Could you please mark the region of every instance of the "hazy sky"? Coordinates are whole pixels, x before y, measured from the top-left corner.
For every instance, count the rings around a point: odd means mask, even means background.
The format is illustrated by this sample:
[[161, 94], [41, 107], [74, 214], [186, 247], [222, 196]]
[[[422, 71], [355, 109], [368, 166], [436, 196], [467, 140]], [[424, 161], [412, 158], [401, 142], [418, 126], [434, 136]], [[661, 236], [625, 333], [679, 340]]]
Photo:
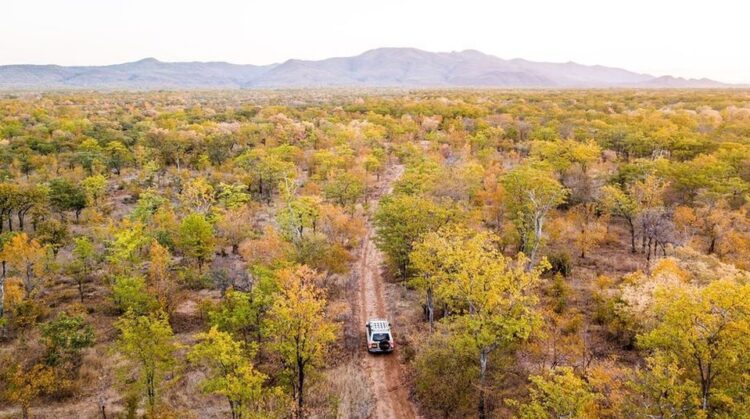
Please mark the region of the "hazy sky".
[[227, 61], [237, 63], [266, 64], [293, 58], [312, 59], [353, 55], [382, 46], [408, 46], [433, 51], [475, 49], [504, 58], [522, 57], [530, 60], [610, 65], [658, 75], [669, 74], [688, 77], [707, 77], [729, 82], [750, 82], [750, 34], [747, 28], [750, 4], [742, 0], [695, 1], [691, 0], [518, 0], [514, 1], [476, 0], [443, 1], [439, 0], [263, 0], [0, 0], [0, 64], [26, 63], [76, 65], [111, 64], [151, 57], [166, 61]]

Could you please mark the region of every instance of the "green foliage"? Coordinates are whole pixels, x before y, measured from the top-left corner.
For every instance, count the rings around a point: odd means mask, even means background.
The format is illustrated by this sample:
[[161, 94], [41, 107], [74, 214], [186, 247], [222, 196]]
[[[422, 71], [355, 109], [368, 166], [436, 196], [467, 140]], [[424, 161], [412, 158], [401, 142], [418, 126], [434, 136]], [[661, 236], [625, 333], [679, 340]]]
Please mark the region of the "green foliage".
[[658, 374], [667, 369], [677, 373], [672, 376], [681, 385], [700, 389], [699, 405], [689, 406], [694, 410], [703, 410], [708, 416], [717, 415], [740, 416], [748, 414], [747, 394], [744, 390], [749, 372], [750, 358], [747, 349], [750, 345], [750, 285], [738, 283], [731, 279], [715, 280], [703, 288], [693, 289], [686, 287], [665, 287], [657, 290], [653, 307], [657, 321], [655, 327], [638, 337], [638, 345], [652, 351], [651, 368]]
[[409, 272], [409, 256], [415, 243], [419, 241], [424, 234], [436, 230], [450, 221], [457, 219], [457, 211], [449, 206], [437, 203], [427, 198], [423, 197], [399, 194], [386, 197], [380, 203], [374, 217], [374, 222], [377, 233], [375, 240], [378, 247], [385, 253], [389, 262], [401, 277], [406, 277]]
[[300, 197], [288, 197], [283, 207], [279, 209], [276, 218], [283, 236], [287, 240], [295, 244], [299, 244], [302, 239], [305, 232], [312, 229], [318, 220], [320, 203], [312, 197], [306, 196]]
[[446, 417], [472, 416], [477, 402], [477, 394], [474, 388], [479, 383], [479, 367], [474, 353], [448, 333], [441, 332], [433, 335], [424, 342], [424, 349], [418, 353], [415, 363], [416, 376], [415, 381], [417, 397], [422, 404]]
[[269, 199], [278, 186], [282, 179], [295, 176], [295, 166], [290, 162], [283, 159], [278, 153], [273, 153], [274, 150], [268, 151], [264, 148], [259, 148], [250, 150], [239, 156], [236, 160], [237, 165], [248, 171], [251, 177], [251, 188], [262, 198]]
[[115, 322], [115, 327], [121, 332], [116, 344], [117, 350], [127, 359], [129, 366], [127, 373], [128, 378], [134, 379], [131, 385], [145, 394], [149, 411], [153, 412], [158, 405], [161, 390], [168, 373], [173, 372], [175, 367], [175, 353], [177, 346], [174, 342], [173, 333], [166, 314], [160, 311], [146, 315], [139, 315], [131, 310]]
[[204, 215], [197, 213], [192, 213], [184, 218], [180, 224], [178, 232], [178, 246], [185, 255], [195, 260], [199, 269], [208, 261], [212, 258], [216, 243], [212, 225], [208, 221]]
[[490, 354], [499, 350], [510, 350], [517, 344], [527, 340], [539, 326], [541, 320], [535, 310], [537, 300], [532, 291], [539, 279], [539, 275], [544, 266], [528, 271], [527, 262], [522, 256], [516, 261], [508, 259], [498, 251], [496, 245], [498, 238], [488, 232], [475, 232], [464, 227], [451, 225], [425, 236], [423, 243], [415, 251], [414, 257], [421, 274], [433, 278], [435, 293], [447, 306], [451, 314], [445, 320], [453, 332], [454, 339], [469, 353], [473, 355], [479, 366], [479, 393], [478, 412], [481, 417], [487, 414], [485, 387]]
[[572, 267], [572, 263], [571, 258], [569, 253], [565, 252], [558, 252], [550, 254], [547, 258], [550, 266], [549, 272], [555, 274], [559, 274], [564, 277], [568, 277], [571, 273]]
[[107, 260], [115, 267], [124, 271], [128, 266], [137, 262], [144, 249], [150, 242], [150, 237], [146, 234], [144, 226], [140, 222], [132, 223], [125, 222], [114, 234], [112, 239], [108, 244], [108, 253]]
[[49, 201], [53, 208], [61, 213], [68, 211], [74, 211], [77, 220], [81, 211], [87, 206], [86, 199], [86, 195], [82, 187], [62, 178], [52, 179], [49, 185]]
[[81, 351], [86, 348], [94, 345], [94, 332], [92, 327], [80, 315], [74, 316], [70, 316], [65, 313], [60, 313], [56, 319], [42, 326], [42, 337], [46, 349], [45, 362], [49, 365], [55, 367], [65, 366], [73, 368], [76, 372], [81, 362]]
[[144, 315], [158, 308], [159, 304], [155, 297], [151, 294], [147, 288], [145, 279], [140, 276], [120, 276], [115, 278], [112, 287], [112, 296], [115, 303], [121, 312], [132, 312], [139, 315]]
[[253, 286], [250, 292], [244, 292], [230, 289], [226, 294], [222, 302], [208, 313], [209, 322], [221, 331], [229, 333], [236, 339], [246, 343], [253, 341], [260, 342], [262, 338], [262, 331], [263, 322], [274, 300], [274, 294], [277, 290], [277, 285], [273, 274], [255, 272]]
[[161, 208], [166, 202], [166, 199], [155, 191], [151, 189], [149, 189], [141, 193], [135, 207], [130, 215], [130, 219], [134, 221], [138, 221], [142, 223], [148, 223], [160, 207]]
[[554, 305], [553, 310], [559, 314], [563, 312], [568, 305], [571, 292], [571, 287], [565, 281], [562, 275], [558, 274], [554, 274], [551, 290], [551, 296], [553, 297]]
[[214, 326], [206, 333], [196, 335], [198, 342], [190, 351], [188, 358], [193, 363], [204, 366], [209, 370], [209, 376], [201, 382], [203, 392], [221, 395], [227, 398], [233, 418], [258, 415], [260, 405], [264, 396], [263, 383], [266, 379], [265, 375], [256, 370], [248, 358], [248, 352], [240, 342], [234, 341], [228, 333], [221, 332]]
[[116, 172], [115, 173], [119, 175], [123, 167], [132, 161], [132, 155], [125, 145], [118, 141], [112, 141], [107, 144], [105, 151], [107, 158], [107, 166]]
[[529, 256], [529, 267], [533, 266], [537, 263], [538, 251], [544, 242], [544, 225], [549, 212], [564, 202], [568, 192], [552, 175], [548, 169], [543, 166], [532, 164], [525, 164], [514, 169], [503, 178], [503, 185], [507, 191], [506, 207], [521, 240], [520, 249]]
[[[297, 414], [367, 416], [371, 395], [369, 370], [356, 371], [350, 379], [328, 386], [342, 370], [335, 339], [342, 336], [328, 317], [347, 318], [352, 312], [344, 300], [355, 255], [368, 270], [373, 259], [359, 252], [362, 237], [374, 237], [392, 271], [405, 282], [386, 292], [389, 305], [409, 314], [404, 297], [413, 287], [427, 309], [425, 325], [396, 315], [398, 351], [414, 372], [413, 388], [425, 416], [628, 417], [748, 417], [747, 291], [750, 262], [750, 112], [745, 91], [475, 91], [341, 92], [172, 92], [122, 93], [62, 92], [40, 95], [6, 95], [0, 99], [0, 235], [4, 275], [0, 275], [2, 353], [11, 354], [0, 379], [3, 402], [27, 410], [38, 405], [38, 416], [51, 416], [98, 392], [90, 378], [100, 373], [105, 384], [114, 365], [124, 366], [123, 416], [182, 417], [180, 397], [193, 397], [191, 384], [174, 392], [175, 404], [157, 402], [175, 362], [160, 355], [177, 353], [167, 324], [155, 310], [183, 313], [177, 295], [205, 305], [210, 329], [200, 335], [191, 359], [206, 392], [227, 398], [236, 417], [288, 416], [289, 402], [278, 394], [278, 384], [297, 400]], [[98, 361], [101, 355], [83, 357], [91, 328], [76, 313], [83, 312], [105, 335], [109, 312], [101, 298], [111, 298], [131, 325], [131, 352], [78, 370], [79, 362]], [[544, 254], [549, 254], [548, 277], [538, 289]], [[111, 295], [93, 286], [100, 278], [109, 281]], [[319, 272], [283, 270], [296, 262]], [[72, 296], [74, 280], [78, 288], [82, 306]], [[502, 399], [519, 398], [512, 411]], [[139, 404], [145, 396], [154, 401], [144, 410]], [[73, 215], [86, 214], [73, 226], [69, 222]]]
[[583, 172], [586, 172], [589, 166], [599, 158], [601, 154], [601, 149], [596, 143], [592, 142], [584, 143], [573, 140], [558, 140], [556, 141], [536, 141], [532, 142], [532, 151], [531, 155], [549, 163], [552, 168], [561, 175], [570, 169], [573, 165], [577, 164]]
[[570, 367], [561, 367], [553, 369], [547, 376], [540, 375], [531, 377], [531, 402], [524, 404], [511, 401], [511, 405], [518, 406], [519, 417], [531, 419], [544, 418], [574, 418], [578, 419], [598, 417], [596, 403], [599, 396], [592, 391], [588, 383], [574, 373]]
[[87, 206], [98, 206], [101, 202], [101, 200], [106, 192], [107, 180], [103, 175], [94, 175], [86, 178], [81, 182], [81, 187], [83, 188], [86, 198]]
[[364, 183], [361, 177], [349, 172], [339, 172], [325, 183], [324, 189], [325, 197], [329, 200], [334, 202], [344, 207], [348, 207], [354, 205], [358, 199], [362, 197], [364, 193]]
[[245, 185], [237, 184], [229, 184], [221, 183], [219, 186], [219, 190], [217, 196], [220, 203], [227, 209], [232, 209], [241, 207], [247, 204], [251, 199], [250, 195], [247, 193], [247, 189]]
[[42, 244], [46, 246], [52, 251], [55, 256], [58, 254], [59, 250], [68, 244], [70, 240], [70, 233], [67, 224], [55, 219], [50, 219], [40, 223], [37, 228], [37, 239]]
[[298, 417], [304, 416], [306, 381], [315, 369], [321, 367], [328, 348], [336, 338], [338, 326], [325, 318], [326, 298], [314, 283], [315, 273], [308, 268], [303, 266], [295, 270], [284, 270], [279, 274], [280, 288], [269, 312], [266, 325], [271, 343], [270, 347], [283, 361], [285, 375], [291, 385], [293, 395], [297, 402], [296, 413]]

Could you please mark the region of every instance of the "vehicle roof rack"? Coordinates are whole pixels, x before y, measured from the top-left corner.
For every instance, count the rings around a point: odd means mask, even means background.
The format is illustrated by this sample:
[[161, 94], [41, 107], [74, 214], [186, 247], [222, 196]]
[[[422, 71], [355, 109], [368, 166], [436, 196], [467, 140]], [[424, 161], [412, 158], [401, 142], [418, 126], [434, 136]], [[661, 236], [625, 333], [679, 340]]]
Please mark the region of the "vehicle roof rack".
[[383, 319], [372, 319], [368, 322], [369, 324], [371, 329], [374, 330], [388, 330], [390, 326], [388, 321]]

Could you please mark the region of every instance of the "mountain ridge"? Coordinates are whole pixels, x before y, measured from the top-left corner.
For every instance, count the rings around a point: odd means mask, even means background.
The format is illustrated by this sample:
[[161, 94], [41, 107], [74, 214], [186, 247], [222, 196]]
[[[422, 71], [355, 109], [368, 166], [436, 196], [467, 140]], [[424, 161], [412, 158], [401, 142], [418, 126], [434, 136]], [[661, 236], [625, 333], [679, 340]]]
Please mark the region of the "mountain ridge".
[[230, 89], [360, 87], [426, 87], [549, 88], [712, 88], [740, 87], [704, 78], [688, 79], [666, 75], [656, 76], [603, 65], [583, 65], [571, 61], [563, 63], [529, 61], [521, 58], [504, 59], [475, 50], [444, 52], [430, 52], [414, 48], [387, 47], [368, 50], [356, 56], [327, 58], [320, 60], [289, 59], [284, 62], [266, 65], [236, 64], [219, 61], [164, 62], [151, 57], [132, 62], [99, 66], [85, 66], [33, 65], [20, 64], [0, 66], [0, 90], [45, 89], [138, 90], [171, 89]]

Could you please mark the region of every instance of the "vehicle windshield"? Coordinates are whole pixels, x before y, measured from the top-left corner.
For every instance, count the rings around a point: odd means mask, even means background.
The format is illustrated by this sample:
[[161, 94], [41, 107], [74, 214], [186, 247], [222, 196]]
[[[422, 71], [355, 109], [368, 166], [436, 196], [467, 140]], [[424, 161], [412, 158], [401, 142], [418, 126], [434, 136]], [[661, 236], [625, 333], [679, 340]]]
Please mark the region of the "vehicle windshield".
[[389, 337], [387, 333], [376, 333], [372, 335], [372, 340], [377, 342], [385, 340], [389, 340]]

